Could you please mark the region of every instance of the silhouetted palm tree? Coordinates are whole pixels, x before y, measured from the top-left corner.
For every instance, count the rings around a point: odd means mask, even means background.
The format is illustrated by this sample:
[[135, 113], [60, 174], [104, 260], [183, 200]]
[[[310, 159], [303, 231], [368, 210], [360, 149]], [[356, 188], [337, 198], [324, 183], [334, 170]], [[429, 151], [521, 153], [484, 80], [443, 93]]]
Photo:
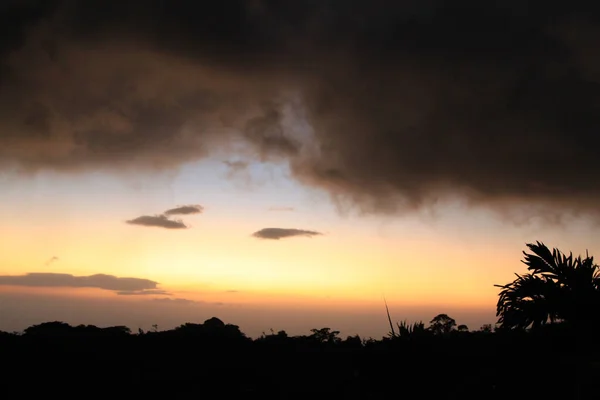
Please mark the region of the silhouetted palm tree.
[[598, 267], [590, 256], [573, 258], [572, 252], [567, 256], [555, 248], [552, 252], [541, 241], [534, 244], [526, 244], [533, 254], [523, 252], [525, 258], [522, 262], [528, 266], [529, 273], [522, 275], [516, 274], [517, 279], [507, 285], [494, 285], [501, 288], [497, 305], [498, 322], [501, 328], [519, 328], [538, 327], [549, 322], [564, 322], [578, 327], [594, 325], [600, 315], [600, 271]]

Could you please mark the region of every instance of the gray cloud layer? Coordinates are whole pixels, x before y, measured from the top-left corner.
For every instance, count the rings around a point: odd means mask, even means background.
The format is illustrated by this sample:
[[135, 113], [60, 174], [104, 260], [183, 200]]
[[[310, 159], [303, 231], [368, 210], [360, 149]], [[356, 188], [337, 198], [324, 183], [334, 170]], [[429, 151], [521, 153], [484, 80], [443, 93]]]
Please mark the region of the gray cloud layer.
[[169, 219], [166, 215], [158, 215], [154, 216], [141, 216], [131, 220], [125, 222], [132, 225], [138, 225], [152, 227], [159, 227], [169, 229], [187, 229], [188, 227], [182, 221]]
[[311, 237], [315, 236], [322, 235], [322, 233], [314, 231], [298, 229], [274, 228], [265, 228], [256, 232], [251, 236], [261, 239], [266, 239], [277, 240], [285, 238], [300, 236]]
[[600, 163], [596, 162], [600, 121], [600, 63], [595, 55], [600, 44], [600, 6], [588, 1], [507, 0], [502, 2], [414, 0], [391, 3], [383, 0], [223, 1], [207, 4], [183, 0], [170, 2], [57, 0], [44, 2], [5, 1], [0, 17], [3, 36], [0, 56], [0, 168], [18, 168], [22, 171], [91, 169], [168, 168], [206, 156], [213, 151], [236, 151], [259, 160], [284, 160], [290, 163], [293, 176], [303, 183], [326, 189], [336, 201], [356, 205], [365, 211], [390, 212], [421, 209], [458, 194], [474, 204], [500, 209], [520, 205], [548, 205], [557, 210], [577, 209], [597, 213], [600, 194]]
[[84, 288], [95, 288], [114, 291], [118, 294], [135, 294], [139, 295], [150, 294], [169, 294], [157, 288], [158, 283], [147, 279], [124, 277], [118, 277], [110, 275], [101, 274], [97, 274], [89, 276], [75, 276], [70, 274], [52, 273], [27, 273], [29, 274], [10, 276], [11, 275], [0, 276], [0, 285], [22, 286], [35, 287], [61, 287]]

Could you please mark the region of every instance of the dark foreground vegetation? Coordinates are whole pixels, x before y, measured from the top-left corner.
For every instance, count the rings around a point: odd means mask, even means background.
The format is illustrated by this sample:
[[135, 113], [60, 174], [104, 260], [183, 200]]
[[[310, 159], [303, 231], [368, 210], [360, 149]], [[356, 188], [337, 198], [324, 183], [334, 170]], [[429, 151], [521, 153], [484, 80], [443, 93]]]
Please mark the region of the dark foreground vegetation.
[[235, 326], [213, 317], [201, 324], [186, 324], [169, 331], [132, 332], [126, 327], [71, 326], [60, 322], [51, 322], [29, 327], [22, 333], [0, 333], [1, 381], [0, 393], [5, 398], [27, 398], [34, 395], [69, 397], [120, 398], [130, 396], [150, 398], [170, 398], [181, 395], [197, 398], [316, 399], [397, 399], [409, 398], [442, 399], [600, 399], [600, 352], [596, 338], [599, 284], [598, 269], [591, 258], [569, 258], [538, 243], [528, 247], [533, 251], [524, 258], [530, 272], [502, 288], [498, 304], [499, 324], [471, 331], [445, 314], [438, 315], [426, 326], [422, 322], [390, 324], [390, 335], [380, 340], [339, 337], [339, 332], [326, 328], [312, 330], [310, 335], [290, 337], [283, 331], [263, 335], [255, 339], [248, 338]]

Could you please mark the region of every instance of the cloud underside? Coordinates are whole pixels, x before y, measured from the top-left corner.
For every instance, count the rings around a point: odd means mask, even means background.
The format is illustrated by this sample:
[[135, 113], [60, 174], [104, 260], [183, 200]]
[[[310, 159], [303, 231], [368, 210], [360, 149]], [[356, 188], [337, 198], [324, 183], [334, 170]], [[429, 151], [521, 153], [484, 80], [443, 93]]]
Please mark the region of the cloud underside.
[[158, 227], [168, 229], [186, 229], [189, 227], [182, 222], [183, 221], [170, 219], [165, 215], [157, 215], [155, 216], [141, 216], [131, 220], [125, 222], [131, 225], [137, 225], [151, 227]]
[[170, 295], [169, 292], [157, 288], [158, 283], [147, 279], [124, 277], [118, 277], [110, 275], [98, 274], [87, 276], [75, 276], [70, 274], [52, 273], [29, 273], [24, 275], [11, 275], [0, 276], [0, 285], [32, 287], [94, 288], [112, 291], [119, 295]]
[[314, 231], [308, 230], [297, 229], [275, 228], [264, 228], [252, 234], [255, 238], [264, 239], [277, 240], [287, 238], [301, 236], [310, 237], [322, 235], [322, 233]]
[[[508, 0], [500, 2], [416, 0], [391, 3], [380, 0], [279, 1], [173, 2], [169, 3], [100, 1], [80, 2], [67, 0], [60, 2], [7, 2], [0, 14], [4, 40], [0, 47], [0, 168], [32, 172], [49, 169], [67, 171], [102, 168], [117, 171], [172, 168], [217, 152], [230, 152], [244, 159], [289, 162], [292, 176], [304, 184], [327, 190], [338, 204], [356, 206], [366, 212], [414, 211], [457, 196], [475, 205], [504, 209], [514, 206], [547, 206], [555, 210], [599, 211], [600, 187], [598, 154], [600, 120], [600, 62], [595, 54], [600, 43], [600, 7], [594, 3]], [[142, 224], [165, 227], [162, 219]]]

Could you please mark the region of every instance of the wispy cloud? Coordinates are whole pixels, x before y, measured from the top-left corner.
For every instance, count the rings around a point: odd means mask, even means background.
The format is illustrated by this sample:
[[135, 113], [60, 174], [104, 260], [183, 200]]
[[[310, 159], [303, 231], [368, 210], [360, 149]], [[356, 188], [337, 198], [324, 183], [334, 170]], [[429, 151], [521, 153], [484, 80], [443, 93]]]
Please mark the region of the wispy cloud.
[[166, 215], [158, 215], [152, 216], [144, 215], [131, 220], [125, 222], [132, 225], [137, 225], [151, 227], [159, 227], [167, 229], [186, 229], [189, 227], [180, 220], [169, 219]]
[[181, 206], [174, 208], [170, 209], [164, 212], [163, 215], [167, 216], [174, 215], [181, 215], [198, 214], [203, 212], [204, 208], [200, 205], [183, 205], [185, 206]]
[[186, 305], [190, 304], [194, 304], [198, 303], [197, 301], [183, 298], [175, 298], [169, 297], [165, 298], [155, 298], [150, 301], [168, 304], [186, 304]]
[[293, 207], [271, 207], [267, 210], [272, 211], [277, 211], [290, 212], [295, 211], [295, 208]]
[[299, 229], [275, 228], [264, 228], [252, 234], [252, 236], [262, 239], [278, 240], [284, 238], [294, 237], [299, 236], [311, 237], [315, 236], [322, 235], [322, 233], [315, 231]]
[[249, 164], [249, 163], [245, 161], [241, 161], [237, 160], [239, 161], [223, 161], [224, 164], [228, 166], [229, 172], [234, 174], [242, 171], [248, 168]]
[[117, 291], [116, 294], [118, 295], [122, 295], [126, 296], [131, 295], [169, 295], [173, 294], [169, 292], [164, 290], [158, 289], [149, 289], [147, 290], [138, 291], [134, 290], [127, 290]]
[[155, 298], [150, 301], [160, 303], [177, 305], [175, 304], [183, 305], [206, 304], [221, 306], [225, 304], [221, 302], [211, 302], [199, 301], [182, 298], [166, 297], [168, 298]]
[[151, 294], [169, 294], [166, 292], [157, 288], [158, 282], [147, 279], [128, 277], [119, 277], [111, 275], [102, 274], [98, 274], [87, 276], [75, 276], [70, 274], [54, 273], [28, 273], [24, 275], [6, 275], [0, 276], [0, 285], [20, 286], [29, 287], [60, 287], [83, 288], [94, 288], [112, 291], [118, 294], [140, 295]]

